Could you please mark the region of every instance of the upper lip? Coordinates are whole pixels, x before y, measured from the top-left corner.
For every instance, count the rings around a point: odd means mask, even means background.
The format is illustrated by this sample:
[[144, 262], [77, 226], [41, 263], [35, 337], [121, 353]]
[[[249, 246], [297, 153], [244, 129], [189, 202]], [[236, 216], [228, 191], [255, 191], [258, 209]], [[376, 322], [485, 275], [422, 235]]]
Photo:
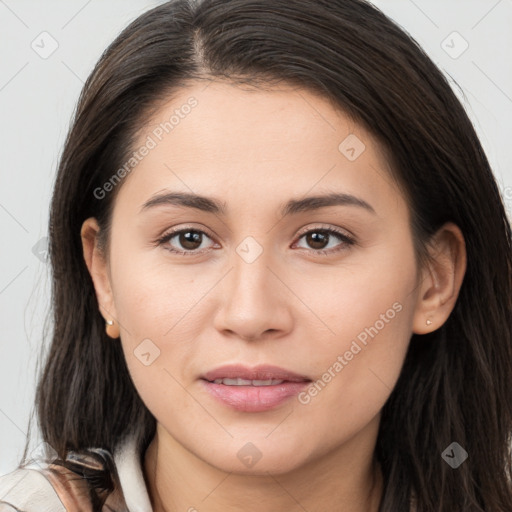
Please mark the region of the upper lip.
[[226, 378], [232, 379], [239, 378], [247, 380], [269, 380], [271, 379], [295, 382], [311, 381], [308, 377], [296, 373], [286, 369], [271, 365], [260, 365], [252, 368], [239, 364], [233, 364], [231, 365], [226, 365], [216, 368], [201, 375], [201, 378], [210, 381]]

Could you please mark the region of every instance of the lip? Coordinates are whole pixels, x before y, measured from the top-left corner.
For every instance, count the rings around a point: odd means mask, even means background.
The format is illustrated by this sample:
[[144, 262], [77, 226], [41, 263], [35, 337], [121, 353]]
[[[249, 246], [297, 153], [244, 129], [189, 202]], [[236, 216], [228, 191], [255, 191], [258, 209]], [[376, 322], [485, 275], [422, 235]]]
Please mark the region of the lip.
[[[226, 365], [205, 373], [200, 379], [202, 384], [212, 397], [233, 409], [244, 412], [261, 412], [270, 410], [282, 404], [292, 397], [296, 395], [312, 381], [307, 377], [276, 366], [266, 365], [249, 368], [242, 365]], [[279, 384], [264, 386], [240, 385], [242, 386], [217, 384], [212, 381], [223, 378], [239, 378], [249, 380], [264, 380], [277, 379], [285, 381]]]
[[248, 380], [262, 380], [277, 379], [292, 382], [308, 382], [312, 380], [309, 377], [301, 375], [286, 369], [271, 365], [261, 365], [251, 368], [245, 366], [240, 364], [231, 364], [222, 366], [207, 372], [199, 377], [212, 383], [215, 379], [230, 378], [240, 378]]
[[233, 386], [215, 383], [202, 379], [201, 383], [212, 397], [233, 409], [244, 412], [263, 412], [277, 407], [298, 394], [311, 383], [309, 381], [295, 382], [284, 382], [280, 384], [264, 386], [255, 386], [249, 385]]

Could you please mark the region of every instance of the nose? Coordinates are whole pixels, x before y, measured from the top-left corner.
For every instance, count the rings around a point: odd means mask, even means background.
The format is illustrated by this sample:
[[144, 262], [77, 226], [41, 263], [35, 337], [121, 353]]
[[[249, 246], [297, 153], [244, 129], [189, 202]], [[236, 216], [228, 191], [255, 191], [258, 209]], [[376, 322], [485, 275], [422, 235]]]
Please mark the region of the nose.
[[273, 338], [282, 336], [289, 332], [292, 328], [293, 319], [291, 310], [293, 295], [285, 284], [287, 279], [280, 265], [264, 251], [253, 261], [241, 256], [235, 250], [231, 262], [231, 269], [221, 282], [218, 290], [219, 296], [218, 308], [215, 315], [214, 324], [216, 329], [226, 335], [248, 341]]

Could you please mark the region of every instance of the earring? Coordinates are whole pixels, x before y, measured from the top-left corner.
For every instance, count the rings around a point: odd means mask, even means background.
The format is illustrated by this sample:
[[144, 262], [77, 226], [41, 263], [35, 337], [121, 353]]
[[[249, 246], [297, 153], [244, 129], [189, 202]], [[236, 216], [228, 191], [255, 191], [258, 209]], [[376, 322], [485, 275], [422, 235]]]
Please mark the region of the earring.
[[426, 322], [427, 325], [431, 325], [432, 323], [433, 322], [429, 319], [427, 319]]
[[114, 327], [114, 320], [106, 320], [106, 329], [105, 329], [108, 336], [114, 339], [118, 338], [120, 336], [119, 329], [118, 327]]

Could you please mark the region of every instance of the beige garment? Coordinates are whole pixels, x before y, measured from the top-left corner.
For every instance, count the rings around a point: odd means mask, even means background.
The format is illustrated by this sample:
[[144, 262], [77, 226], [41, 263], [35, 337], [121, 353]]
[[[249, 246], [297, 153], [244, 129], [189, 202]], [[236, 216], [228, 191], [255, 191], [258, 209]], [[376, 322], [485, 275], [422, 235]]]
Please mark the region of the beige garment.
[[[22, 469], [17, 469], [6, 475], [0, 476], [0, 512], [93, 512], [89, 496], [89, 491], [87, 481], [77, 474], [66, 468], [39, 460]], [[109, 495], [103, 507], [101, 512], [152, 512], [150, 501], [138, 455], [136, 452], [134, 440], [130, 438], [117, 449], [113, 457], [119, 478], [116, 484], [116, 490]]]

